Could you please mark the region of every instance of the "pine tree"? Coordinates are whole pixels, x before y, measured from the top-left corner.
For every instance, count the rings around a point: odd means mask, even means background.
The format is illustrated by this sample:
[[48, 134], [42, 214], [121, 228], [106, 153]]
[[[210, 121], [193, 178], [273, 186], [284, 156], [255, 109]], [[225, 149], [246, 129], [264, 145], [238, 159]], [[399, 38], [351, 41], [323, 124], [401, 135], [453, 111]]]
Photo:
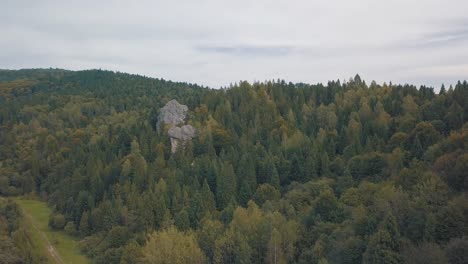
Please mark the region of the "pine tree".
[[273, 164], [272, 171], [269, 181], [269, 184], [278, 189], [280, 189], [280, 182], [279, 175], [277, 171], [275, 166]]
[[175, 224], [179, 231], [187, 231], [190, 227], [190, 221], [188, 212], [184, 209], [182, 209], [179, 213], [175, 215]]
[[82, 237], [83, 236], [87, 236], [90, 232], [91, 231], [90, 224], [89, 215], [88, 211], [86, 211], [82, 214], [79, 226], [79, 231]]
[[322, 177], [327, 177], [331, 175], [329, 166], [330, 162], [328, 155], [326, 152], [322, 152], [320, 162], [320, 171], [319, 175]]
[[415, 137], [413, 144], [411, 148], [411, 151], [415, 157], [420, 158], [423, 154], [423, 149], [421, 143], [419, 139], [419, 137]]
[[190, 222], [190, 226], [194, 228], [198, 228], [200, 222], [205, 213], [206, 213], [203, 207], [203, 201], [201, 195], [197, 190], [192, 196], [192, 199], [190, 199], [190, 206], [188, 209], [189, 216]]
[[293, 155], [291, 158], [292, 161], [290, 174], [291, 180], [302, 182], [304, 182], [305, 178], [305, 174], [303, 166], [303, 164], [299, 159], [298, 155], [297, 154], [293, 154]]
[[255, 161], [250, 154], [243, 154], [239, 162], [237, 173], [237, 175], [241, 181], [245, 179], [251, 188], [256, 188], [257, 183], [255, 167]]
[[305, 179], [306, 181], [311, 180], [317, 177], [317, 161], [315, 155], [311, 153], [311, 154], [307, 156], [304, 167]]
[[402, 259], [399, 253], [400, 241], [400, 235], [395, 218], [390, 212], [385, 218], [381, 224], [379, 230], [370, 237], [368, 245], [363, 257], [363, 263], [401, 263]]
[[217, 202], [218, 208], [222, 209], [222, 208], [226, 207], [231, 200], [236, 198], [235, 196], [237, 187], [236, 184], [236, 177], [231, 163], [225, 162], [222, 166], [222, 172], [218, 175], [217, 180]]
[[201, 192], [201, 197], [202, 201], [203, 209], [205, 212], [212, 212], [215, 208], [216, 206], [214, 196], [210, 188], [206, 179], [205, 179], [203, 183], [202, 189]]
[[252, 198], [253, 192], [253, 191], [249, 184], [247, 180], [243, 180], [245, 181], [242, 181], [238, 196], [239, 203], [243, 206], [246, 206], [248, 201]]

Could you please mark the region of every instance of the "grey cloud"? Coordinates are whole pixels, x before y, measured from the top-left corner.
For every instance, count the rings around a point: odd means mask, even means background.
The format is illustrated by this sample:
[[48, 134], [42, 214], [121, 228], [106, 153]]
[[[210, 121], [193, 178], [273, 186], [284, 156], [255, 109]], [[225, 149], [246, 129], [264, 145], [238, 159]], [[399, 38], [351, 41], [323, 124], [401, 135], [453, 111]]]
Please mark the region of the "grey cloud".
[[427, 35], [422, 38], [422, 41], [428, 44], [440, 44], [453, 43], [463, 41], [467, 41], [468, 39], [468, 24], [465, 24], [466, 27], [461, 29], [449, 30], [441, 31], [432, 33]]
[[55, 23], [44, 24], [26, 23], [17, 24], [10, 22], [2, 25], [3, 28], [8, 27], [15, 28], [19, 31], [23, 30], [28, 31], [33, 31], [44, 36], [54, 36], [74, 40], [81, 40], [85, 39], [94, 40], [104, 39], [132, 41], [167, 40], [174, 40], [181, 41], [206, 39], [216, 34], [216, 32], [204, 31], [197, 31], [186, 28], [182, 28], [167, 26], [162, 27], [157, 25], [122, 24], [79, 25], [70, 23], [59, 24]]
[[294, 48], [290, 46], [258, 46], [248, 45], [226, 46], [207, 45], [205, 46], [196, 46], [195, 50], [203, 52], [212, 53], [216, 53], [237, 56], [246, 56], [250, 57], [255, 56], [285, 56], [293, 52]]

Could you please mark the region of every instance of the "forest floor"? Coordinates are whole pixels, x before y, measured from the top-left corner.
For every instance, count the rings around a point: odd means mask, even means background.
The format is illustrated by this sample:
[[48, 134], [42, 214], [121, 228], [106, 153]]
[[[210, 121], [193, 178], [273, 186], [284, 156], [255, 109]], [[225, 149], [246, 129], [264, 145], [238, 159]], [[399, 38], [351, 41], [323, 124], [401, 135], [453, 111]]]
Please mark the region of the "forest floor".
[[48, 221], [51, 210], [44, 201], [32, 200], [19, 198], [15, 200], [22, 210], [24, 212], [25, 218], [31, 228], [32, 237], [37, 245], [47, 250], [48, 258], [59, 264], [74, 264], [89, 263], [89, 260], [85, 256], [81, 254], [78, 248], [78, 240], [75, 238], [60, 231], [53, 231], [48, 226]]

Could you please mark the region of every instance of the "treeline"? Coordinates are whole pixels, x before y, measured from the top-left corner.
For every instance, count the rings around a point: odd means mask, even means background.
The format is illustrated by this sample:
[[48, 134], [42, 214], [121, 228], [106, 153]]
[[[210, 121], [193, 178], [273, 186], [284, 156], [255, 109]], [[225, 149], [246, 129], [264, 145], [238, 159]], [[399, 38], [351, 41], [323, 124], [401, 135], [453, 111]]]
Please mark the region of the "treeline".
[[[292, 84], [280, 80], [253, 84], [244, 82], [219, 90], [133, 75], [96, 70], [79, 72], [42, 70], [38, 74], [19, 72], [9, 72], [0, 84], [0, 195], [34, 194], [47, 201], [55, 209], [49, 223], [52, 228], [63, 229], [80, 237], [83, 252], [99, 263], [156, 263], [165, 261], [185, 263], [466, 263], [468, 246], [468, 125], [468, 85], [466, 81], [435, 93], [433, 88], [402, 85], [366, 83], [358, 76], [346, 82], [332, 81], [325, 85]], [[157, 132], [156, 125], [159, 109], [172, 98], [190, 107], [189, 123], [197, 129], [197, 137], [172, 155], [167, 131]]]

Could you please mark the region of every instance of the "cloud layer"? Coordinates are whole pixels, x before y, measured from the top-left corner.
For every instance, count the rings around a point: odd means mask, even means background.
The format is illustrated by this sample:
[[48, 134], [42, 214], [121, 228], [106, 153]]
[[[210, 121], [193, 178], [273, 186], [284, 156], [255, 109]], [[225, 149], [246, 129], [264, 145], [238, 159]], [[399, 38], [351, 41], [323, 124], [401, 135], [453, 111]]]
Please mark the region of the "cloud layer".
[[194, 82], [216, 88], [241, 80], [253, 81], [282, 78], [294, 82], [325, 82], [332, 79], [347, 79], [357, 73], [367, 80], [383, 82], [422, 84], [439, 87], [442, 83], [451, 84], [460, 79], [468, 79], [468, 1], [462, 0], [391, 1], [373, 0], [349, 1], [242, 0], [234, 1], [205, 0], [195, 1], [111, 1], [44, 1], [18, 1], [3, 2], [0, 14], [0, 68], [19, 68], [56, 67], [76, 70], [94, 68], [115, 70], [180, 81]]

